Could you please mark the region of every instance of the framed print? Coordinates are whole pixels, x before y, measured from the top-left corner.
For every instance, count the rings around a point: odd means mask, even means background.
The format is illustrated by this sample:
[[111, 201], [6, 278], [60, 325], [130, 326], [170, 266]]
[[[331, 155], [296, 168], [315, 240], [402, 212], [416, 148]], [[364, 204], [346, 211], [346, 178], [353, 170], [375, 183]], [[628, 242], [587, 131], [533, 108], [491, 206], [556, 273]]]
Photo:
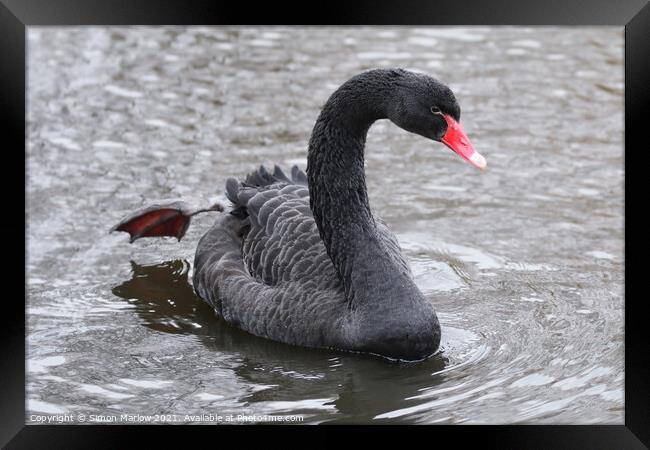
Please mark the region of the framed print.
[[[595, 6], [589, 11], [577, 3], [444, 5], [430, 2], [342, 5], [287, 24], [282, 6], [243, 12], [222, 4], [159, 2], [115, 7], [103, 2], [3, 2], [0, 77], [7, 148], [5, 236], [25, 235], [23, 250], [15, 237], [6, 240], [18, 256], [5, 258], [6, 278], [24, 291], [24, 304], [8, 295], [3, 362], [5, 373], [2, 443], [11, 448], [31, 448], [54, 437], [62, 446], [119, 445], [119, 432], [139, 433], [158, 425], [275, 425], [406, 425], [434, 426], [458, 440], [479, 439], [498, 448], [644, 448], [648, 441], [648, 360], [639, 293], [631, 296], [630, 281], [641, 274], [634, 256], [641, 231], [630, 215], [630, 196], [644, 150], [636, 142], [647, 105], [649, 7], [640, 2]], [[24, 229], [11, 216], [15, 199], [25, 211]]]

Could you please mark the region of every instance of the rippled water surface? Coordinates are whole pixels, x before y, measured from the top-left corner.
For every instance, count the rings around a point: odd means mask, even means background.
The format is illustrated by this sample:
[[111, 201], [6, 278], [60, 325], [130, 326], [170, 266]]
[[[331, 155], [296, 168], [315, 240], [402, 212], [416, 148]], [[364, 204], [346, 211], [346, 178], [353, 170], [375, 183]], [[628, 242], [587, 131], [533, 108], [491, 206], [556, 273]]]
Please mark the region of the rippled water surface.
[[[50, 28], [29, 27], [28, 70], [28, 342], [27, 421], [35, 414], [124, 414], [301, 414], [305, 422], [508, 423], [623, 423], [623, 35], [621, 29], [607, 28]], [[125, 233], [109, 234], [108, 229], [132, 209], [158, 198], [183, 197], [201, 205], [221, 198], [226, 177], [244, 175], [259, 164], [306, 165], [306, 142], [320, 108], [336, 86], [363, 69], [396, 66], [427, 72], [450, 85], [462, 106], [464, 127], [477, 149], [488, 159], [488, 170], [480, 173], [442, 146], [381, 121], [370, 130], [367, 146], [367, 178], [372, 208], [392, 226], [413, 266], [417, 283], [436, 308], [443, 328], [441, 353], [424, 363], [394, 364], [374, 357], [292, 347], [256, 338], [227, 325], [196, 297], [188, 281], [196, 243], [215, 216], [198, 216], [184, 239], [141, 240], [130, 246]]]

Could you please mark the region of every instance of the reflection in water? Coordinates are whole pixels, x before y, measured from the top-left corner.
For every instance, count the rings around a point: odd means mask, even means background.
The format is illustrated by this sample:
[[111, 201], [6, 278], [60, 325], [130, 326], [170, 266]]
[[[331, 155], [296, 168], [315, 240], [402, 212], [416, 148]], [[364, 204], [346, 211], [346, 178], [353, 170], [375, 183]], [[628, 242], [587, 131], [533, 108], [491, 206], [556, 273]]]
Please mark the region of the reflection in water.
[[[171, 260], [159, 264], [140, 265], [132, 261], [132, 278], [113, 288], [112, 292], [132, 305], [145, 326], [157, 331], [195, 335], [207, 346], [216, 352], [236, 353], [242, 355], [241, 363], [233, 372], [247, 382], [272, 387], [254, 392], [244, 399], [247, 403], [267, 402], [266, 408], [279, 413], [300, 413], [315, 409], [340, 413], [330, 420], [327, 413], [316, 421], [346, 422], [349, 417], [356, 423], [372, 419], [400, 404], [408, 406], [407, 398], [417, 395], [419, 391], [436, 385], [444, 380], [444, 376], [434, 374], [444, 369], [447, 360], [444, 356], [436, 355], [427, 361], [412, 364], [390, 363], [379, 357], [291, 346], [256, 337], [231, 326], [217, 316], [211, 308], [196, 296], [188, 278], [189, 262], [182, 260]], [[317, 401], [304, 401], [317, 395]], [[399, 376], [400, 382], [395, 383], [395, 375]]]
[[112, 293], [119, 297], [127, 300], [136, 307], [136, 311], [143, 320], [146, 326], [155, 330], [170, 333], [210, 334], [210, 328], [214, 328], [218, 322], [212, 309], [197, 297], [188, 279], [189, 264], [182, 260], [173, 260], [153, 265], [139, 265], [131, 260], [132, 278], [113, 288]]

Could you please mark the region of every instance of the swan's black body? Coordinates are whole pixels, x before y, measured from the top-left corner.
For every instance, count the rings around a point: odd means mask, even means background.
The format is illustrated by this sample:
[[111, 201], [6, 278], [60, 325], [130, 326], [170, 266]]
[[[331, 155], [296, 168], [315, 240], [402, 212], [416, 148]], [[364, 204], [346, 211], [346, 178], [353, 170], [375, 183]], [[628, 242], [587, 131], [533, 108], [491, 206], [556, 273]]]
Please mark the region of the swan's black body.
[[[195, 291], [231, 324], [258, 336], [292, 344], [372, 353], [401, 360], [420, 360], [432, 355], [440, 344], [440, 328], [435, 312], [414, 283], [412, 274], [395, 237], [381, 220], [373, 215], [369, 206], [364, 173], [364, 149], [367, 131], [374, 121], [387, 118], [404, 129], [445, 144], [470, 163], [482, 169], [486, 167], [486, 160], [473, 149], [459, 122], [460, 110], [450, 89], [428, 76], [397, 69], [367, 71], [348, 80], [329, 98], [315, 124], [309, 145], [307, 176], [295, 166], [289, 179], [277, 166], [272, 175], [262, 167], [248, 176], [244, 182], [228, 179], [226, 193], [233, 206], [229, 212], [220, 216], [214, 225], [201, 239], [196, 252], [193, 280]], [[184, 202], [168, 201], [139, 209], [126, 217], [112, 230], [129, 232], [132, 242], [142, 237], [174, 236], [181, 240], [193, 216], [200, 212], [225, 210], [219, 203], [205, 209], [194, 209]]]
[[367, 131], [375, 120], [389, 118], [400, 127], [438, 141], [446, 130], [441, 117], [431, 113], [433, 105], [458, 120], [461, 112], [450, 90], [430, 77], [401, 70], [373, 70], [354, 77], [341, 86], [329, 99], [316, 122], [309, 145], [307, 176], [295, 168], [290, 180], [277, 167], [272, 175], [261, 168], [242, 183], [230, 178], [227, 184], [227, 195], [233, 206], [231, 213], [222, 215], [200, 241], [196, 253], [193, 281], [196, 292], [216, 309], [226, 321], [253, 334], [291, 344], [366, 352], [403, 360], [420, 360], [437, 351], [440, 340], [440, 327], [433, 308], [414, 283], [412, 274], [395, 237], [381, 220], [373, 215], [369, 206], [364, 173], [364, 148]]

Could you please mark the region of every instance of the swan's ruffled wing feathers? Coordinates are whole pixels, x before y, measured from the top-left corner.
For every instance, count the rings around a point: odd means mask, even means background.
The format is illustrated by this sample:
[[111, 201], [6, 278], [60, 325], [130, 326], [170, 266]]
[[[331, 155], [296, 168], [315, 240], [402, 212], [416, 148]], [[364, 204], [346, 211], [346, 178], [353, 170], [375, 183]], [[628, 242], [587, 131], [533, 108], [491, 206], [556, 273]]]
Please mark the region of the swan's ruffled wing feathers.
[[229, 178], [226, 187], [226, 195], [233, 205], [232, 213], [222, 215], [198, 244], [195, 260], [193, 281], [197, 294], [213, 306], [226, 321], [253, 334], [289, 343], [320, 347], [336, 342], [340, 328], [339, 323], [345, 311], [345, 297], [334, 268], [320, 237], [309, 206], [309, 195], [304, 173], [295, 167], [290, 180], [277, 167], [271, 175], [262, 167], [248, 176], [244, 182]]
[[[274, 285], [287, 281], [312, 280], [322, 288], [333, 287], [339, 283], [333, 266], [320, 237], [308, 204], [308, 197], [299, 190], [292, 192], [288, 186], [276, 191], [266, 191], [253, 198], [251, 203], [260, 202], [259, 209], [251, 208], [251, 224], [249, 232], [243, 241], [242, 254], [246, 265], [252, 275], [267, 284]], [[269, 192], [273, 192], [275, 196], [267, 198]]]
[[271, 175], [263, 166], [248, 175], [242, 183], [231, 177], [226, 184], [226, 196], [234, 206], [230, 214], [239, 220], [228, 224], [238, 224], [235, 233], [240, 239], [240, 257], [248, 274], [258, 281], [268, 286], [276, 286], [282, 283], [301, 281], [312, 283], [316, 289], [339, 288], [340, 282], [320, 236], [309, 205], [309, 194], [304, 173], [294, 166], [290, 180], [277, 165]]
[[[271, 286], [290, 281], [309, 280], [315, 282], [320, 288], [339, 288], [340, 282], [320, 236], [309, 205], [309, 195], [306, 176], [297, 166], [292, 167], [291, 180], [276, 165], [272, 174], [262, 166], [250, 173], [242, 183], [232, 178], [226, 182], [226, 195], [233, 204], [231, 214], [242, 220], [240, 232], [241, 240], [241, 257], [249, 274], [264, 284]], [[404, 272], [411, 272], [408, 264], [402, 253], [397, 239], [382, 220], [377, 218], [377, 230], [384, 237], [380, 240], [387, 248], [388, 253], [396, 255]]]
[[242, 238], [242, 256], [245, 266], [253, 277], [268, 285], [274, 286], [284, 282], [303, 280], [312, 280], [322, 288], [334, 287], [339, 283], [333, 266], [320, 237], [309, 204], [309, 194], [304, 173], [294, 166], [290, 180], [277, 165], [271, 175], [262, 165], [258, 170], [248, 175], [244, 182], [228, 181], [226, 194], [233, 204], [233, 216], [247, 218], [249, 226]]

